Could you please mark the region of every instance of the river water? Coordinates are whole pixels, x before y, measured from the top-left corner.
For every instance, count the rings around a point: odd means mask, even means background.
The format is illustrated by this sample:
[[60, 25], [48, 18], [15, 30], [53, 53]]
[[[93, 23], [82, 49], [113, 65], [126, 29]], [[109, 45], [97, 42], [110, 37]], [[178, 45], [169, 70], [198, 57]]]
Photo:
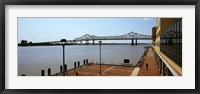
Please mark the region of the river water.
[[[26, 74], [28, 76], [40, 76], [41, 74], [41, 70], [45, 70], [45, 76], [47, 73], [48, 68], [51, 68], [52, 74], [58, 73], [60, 71], [60, 67], [63, 63], [63, 50], [62, 46], [31, 46], [27, 47], [18, 47], [18, 77], [22, 74]], [[101, 48], [101, 59], [102, 63], [105, 63], [119, 65], [124, 62], [124, 59], [130, 59], [130, 63], [134, 64], [135, 66], [144, 52], [144, 46], [148, 46], [146, 45], [139, 45], [135, 46], [129, 45], [102, 45]], [[95, 61], [99, 64], [100, 52], [100, 46], [98, 45], [68, 45], [66, 46], [65, 47], [65, 63], [69, 66], [66, 68], [70, 69], [74, 67], [74, 62], [80, 61], [80, 65], [82, 65], [84, 59], [88, 59], [89, 62]]]

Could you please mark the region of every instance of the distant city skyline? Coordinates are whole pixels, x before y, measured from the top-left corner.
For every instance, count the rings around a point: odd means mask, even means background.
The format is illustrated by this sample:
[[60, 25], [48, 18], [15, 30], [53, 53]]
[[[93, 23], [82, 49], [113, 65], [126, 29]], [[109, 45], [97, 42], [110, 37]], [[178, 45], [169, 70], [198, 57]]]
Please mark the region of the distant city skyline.
[[[151, 35], [151, 31], [153, 26], [155, 26], [155, 24], [156, 18], [18, 18], [18, 42], [19, 44], [21, 40], [25, 40], [35, 42], [57, 41], [59, 41], [60, 39], [64, 39], [71, 40], [75, 38], [80, 37], [86, 34], [94, 35], [99, 36], [114, 36], [123, 35], [132, 32], [134, 32], [147, 35]], [[104, 41], [102, 42], [126, 43], [130, 43], [130, 40], [114, 40], [110, 41]], [[145, 41], [141, 41], [144, 42], [152, 42], [149, 40]]]

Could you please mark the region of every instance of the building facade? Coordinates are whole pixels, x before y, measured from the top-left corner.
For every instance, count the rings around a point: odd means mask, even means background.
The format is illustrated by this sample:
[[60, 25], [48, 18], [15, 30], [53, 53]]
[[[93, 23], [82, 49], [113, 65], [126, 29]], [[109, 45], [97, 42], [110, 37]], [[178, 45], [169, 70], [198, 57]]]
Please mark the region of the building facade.
[[166, 76], [181, 76], [182, 74], [182, 18], [158, 18], [156, 22], [155, 27], [152, 28], [152, 47], [154, 48], [155, 54], [154, 53], [161, 75]]

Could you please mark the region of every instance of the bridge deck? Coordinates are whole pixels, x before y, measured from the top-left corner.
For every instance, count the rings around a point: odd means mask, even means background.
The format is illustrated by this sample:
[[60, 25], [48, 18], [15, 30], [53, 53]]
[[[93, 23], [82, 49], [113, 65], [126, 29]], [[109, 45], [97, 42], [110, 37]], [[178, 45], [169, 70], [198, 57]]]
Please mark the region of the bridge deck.
[[[141, 40], [152, 40], [152, 39], [151, 35], [145, 35], [133, 32], [131, 32], [129, 33], [124, 35], [114, 36], [98, 36], [86, 34], [80, 37], [76, 38], [75, 38], [72, 40], [67, 40], [67, 42], [75, 42], [82, 41], [86, 41], [93, 40], [91, 41], [96, 40], [130, 40], [134, 39]], [[40, 43], [60, 43], [60, 41], [49, 41], [47, 42], [37, 42]]]

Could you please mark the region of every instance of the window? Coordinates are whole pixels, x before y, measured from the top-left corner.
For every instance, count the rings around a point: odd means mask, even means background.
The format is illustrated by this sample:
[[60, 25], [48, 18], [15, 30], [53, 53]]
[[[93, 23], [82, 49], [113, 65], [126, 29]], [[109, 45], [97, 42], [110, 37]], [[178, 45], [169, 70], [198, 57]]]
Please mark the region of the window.
[[180, 18], [178, 19], [169, 26], [165, 31], [161, 33], [160, 37], [161, 37], [160, 47], [160, 51], [170, 58], [172, 60], [178, 65], [181, 67], [182, 67], [182, 19]]

